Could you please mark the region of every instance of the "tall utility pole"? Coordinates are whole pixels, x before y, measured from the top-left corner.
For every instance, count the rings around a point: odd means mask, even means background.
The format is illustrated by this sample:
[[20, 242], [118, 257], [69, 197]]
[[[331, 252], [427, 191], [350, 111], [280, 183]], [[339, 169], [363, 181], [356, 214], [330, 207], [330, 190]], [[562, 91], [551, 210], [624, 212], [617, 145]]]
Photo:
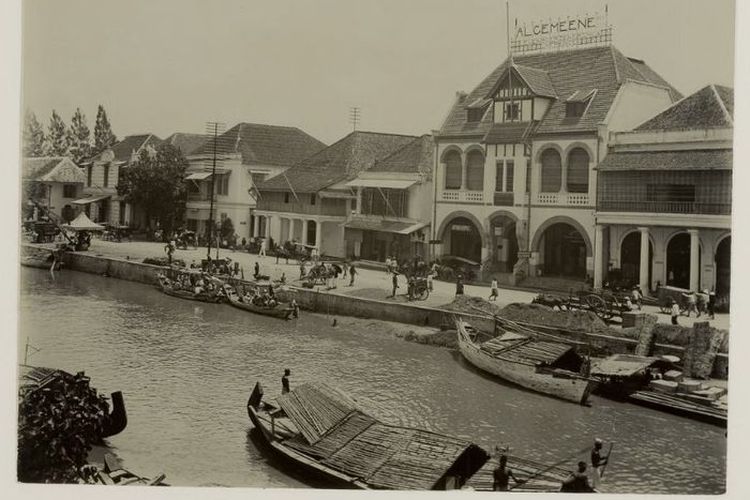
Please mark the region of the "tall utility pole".
[[361, 111], [359, 107], [351, 107], [350, 110], [349, 116], [349, 120], [353, 127], [354, 132], [355, 131], [357, 130], [357, 126], [361, 118]]
[[[225, 126], [223, 123], [215, 122], [206, 122], [206, 134], [212, 142], [211, 153], [212, 153], [211, 166], [211, 186], [209, 196], [210, 201], [208, 223], [209, 228], [208, 235], [207, 258], [210, 259], [211, 247], [213, 239], [214, 219], [213, 214], [215, 191], [217, 156], [217, 140], [219, 135], [224, 132]], [[218, 260], [218, 242], [215, 249], [217, 253], [216, 257]]]

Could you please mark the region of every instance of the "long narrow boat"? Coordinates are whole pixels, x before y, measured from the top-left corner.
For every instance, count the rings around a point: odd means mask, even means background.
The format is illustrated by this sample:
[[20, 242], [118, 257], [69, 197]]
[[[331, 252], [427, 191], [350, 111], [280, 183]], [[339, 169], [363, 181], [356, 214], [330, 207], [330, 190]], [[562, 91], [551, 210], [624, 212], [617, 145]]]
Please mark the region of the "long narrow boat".
[[294, 314], [295, 310], [289, 303], [279, 303], [272, 307], [255, 305], [251, 302], [244, 302], [237, 293], [230, 289], [231, 287], [225, 288], [227, 297], [230, 304], [235, 307], [258, 314], [274, 317], [287, 320]]
[[[257, 383], [247, 403], [247, 409], [250, 420], [272, 452], [294, 470], [313, 475], [324, 480], [326, 485], [357, 489], [438, 490], [467, 487], [478, 490], [492, 490], [492, 472], [497, 463], [484, 449], [468, 441], [425, 430], [386, 424], [359, 409], [353, 401], [344, 394], [324, 384], [305, 384], [278, 398], [276, 405], [263, 401], [263, 388]], [[559, 492], [561, 484], [571, 471], [508, 455], [508, 465], [524, 482], [513, 487], [514, 491], [537, 492]]]
[[159, 282], [158, 286], [162, 292], [168, 295], [188, 300], [190, 300], [211, 303], [220, 303], [225, 301], [225, 296], [221, 293], [210, 295], [211, 294], [201, 293], [197, 294], [189, 290], [178, 289], [174, 289], [165, 277], [159, 275]]
[[297, 470], [302, 470], [315, 475], [335, 486], [358, 489], [437, 490], [458, 488], [488, 461], [489, 456], [481, 447], [464, 440], [424, 430], [386, 424], [358, 409], [353, 401], [338, 391], [323, 384], [305, 384], [277, 398], [278, 406], [262, 401], [264, 391], [257, 383], [246, 406], [250, 420], [274, 452]]
[[482, 333], [475, 330], [461, 319], [456, 317], [457, 340], [460, 352], [471, 364], [484, 371], [527, 389], [547, 395], [585, 405], [594, 385], [592, 380], [579, 374], [584, 360], [575, 351], [573, 346], [564, 343], [536, 339], [530, 336], [507, 332], [483, 342], [477, 342]]

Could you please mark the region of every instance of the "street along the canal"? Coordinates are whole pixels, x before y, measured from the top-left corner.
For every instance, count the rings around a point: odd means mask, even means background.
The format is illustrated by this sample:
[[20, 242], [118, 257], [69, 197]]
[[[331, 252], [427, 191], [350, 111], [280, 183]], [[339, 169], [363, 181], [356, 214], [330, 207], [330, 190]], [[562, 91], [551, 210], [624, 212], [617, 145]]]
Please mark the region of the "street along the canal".
[[[326, 381], [352, 394], [362, 406], [388, 422], [421, 427], [471, 439], [490, 449], [497, 444], [509, 444], [516, 454], [551, 463], [564, 459], [599, 437], [616, 443], [612, 462], [605, 475], [604, 491], [623, 493], [720, 493], [724, 491], [726, 444], [723, 429], [627, 404], [595, 398], [590, 409], [510, 387], [479, 374], [451, 350], [405, 342], [380, 329], [377, 322], [339, 318], [335, 329], [324, 315], [303, 314], [303, 319], [286, 322], [244, 312], [225, 305], [202, 304], [170, 297], [144, 285], [68, 271], [58, 272], [53, 279], [46, 271], [23, 268], [21, 275], [21, 323], [19, 345], [20, 358], [27, 338], [39, 351], [28, 361], [33, 364], [60, 368], [73, 372], [85, 370], [100, 392], [124, 391], [129, 419], [127, 430], [109, 440], [114, 453], [133, 471], [149, 475], [164, 472], [171, 484], [188, 486], [307, 487], [267, 461], [248, 434], [250, 426], [244, 406], [256, 379], [262, 381], [270, 398], [279, 392], [283, 368], [292, 368], [292, 384], [310, 380]], [[570, 458], [570, 467], [585, 456]]]

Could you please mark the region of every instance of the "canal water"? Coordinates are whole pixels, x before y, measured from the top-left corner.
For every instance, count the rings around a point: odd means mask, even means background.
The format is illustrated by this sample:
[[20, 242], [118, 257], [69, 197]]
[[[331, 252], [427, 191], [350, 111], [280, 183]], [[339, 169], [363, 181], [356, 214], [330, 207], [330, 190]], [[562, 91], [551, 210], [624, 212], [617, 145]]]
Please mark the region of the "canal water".
[[286, 322], [251, 314], [225, 305], [203, 304], [166, 296], [149, 286], [69, 271], [58, 273], [53, 279], [47, 271], [22, 268], [19, 356], [22, 360], [26, 339], [39, 350], [28, 363], [59, 368], [72, 372], [84, 370], [101, 392], [123, 391], [128, 412], [128, 429], [108, 440], [112, 451], [128, 469], [147, 475], [165, 472], [170, 484], [187, 486], [306, 487], [312, 483], [288, 474], [259, 449], [245, 410], [247, 398], [256, 381], [262, 381], [268, 397], [278, 394], [284, 367], [292, 370], [291, 384], [322, 380], [351, 394], [365, 408], [386, 422], [429, 429], [471, 439], [483, 446], [509, 445], [514, 453], [551, 464], [569, 458], [570, 468], [587, 454], [571, 456], [599, 437], [615, 445], [602, 490], [620, 493], [722, 493], [725, 488], [726, 437], [723, 429], [644, 408], [594, 397], [590, 408], [520, 390], [480, 374], [452, 350], [410, 343], [394, 337], [376, 322], [339, 318], [335, 329], [325, 315], [303, 314], [303, 319]]

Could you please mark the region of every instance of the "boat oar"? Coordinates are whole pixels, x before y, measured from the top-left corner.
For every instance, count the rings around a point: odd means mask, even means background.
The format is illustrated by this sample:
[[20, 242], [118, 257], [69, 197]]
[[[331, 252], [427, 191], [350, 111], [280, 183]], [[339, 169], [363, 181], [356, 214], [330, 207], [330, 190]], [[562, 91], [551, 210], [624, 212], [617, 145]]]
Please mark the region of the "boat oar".
[[522, 485], [543, 474], [552, 469], [558, 467], [564, 463], [575, 457], [588, 450], [588, 446], [578, 451], [574, 454], [539, 471], [530, 476], [524, 480], [517, 483], [512, 487], [509, 488], [509, 491], [513, 489], [518, 486]]
[[603, 478], [606, 468], [610, 461], [610, 459], [614, 445], [613, 441], [610, 445], [608, 453], [606, 457], [606, 461], [601, 470], [600, 479]]

